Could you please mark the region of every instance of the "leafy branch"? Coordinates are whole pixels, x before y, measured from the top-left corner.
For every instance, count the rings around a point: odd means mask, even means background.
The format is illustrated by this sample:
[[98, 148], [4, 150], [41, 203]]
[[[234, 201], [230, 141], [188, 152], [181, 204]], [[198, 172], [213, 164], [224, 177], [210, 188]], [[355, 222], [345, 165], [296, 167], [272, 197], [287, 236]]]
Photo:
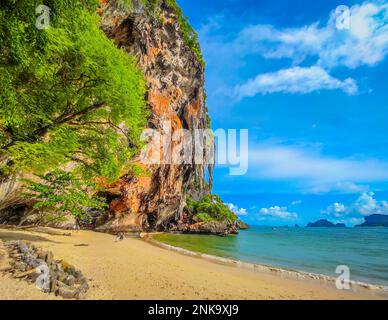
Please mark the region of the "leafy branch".
[[60, 170], [57, 170], [44, 175], [36, 176], [34, 180], [30, 179], [23, 180], [26, 184], [26, 191], [24, 195], [26, 198], [35, 200], [34, 208], [38, 210], [42, 215], [51, 221], [60, 220], [67, 215], [71, 215], [78, 221], [83, 221], [89, 218], [87, 213], [90, 208], [98, 210], [103, 210], [107, 206], [103, 198], [91, 195], [90, 191], [96, 187], [90, 183], [87, 183], [77, 178], [71, 173]]

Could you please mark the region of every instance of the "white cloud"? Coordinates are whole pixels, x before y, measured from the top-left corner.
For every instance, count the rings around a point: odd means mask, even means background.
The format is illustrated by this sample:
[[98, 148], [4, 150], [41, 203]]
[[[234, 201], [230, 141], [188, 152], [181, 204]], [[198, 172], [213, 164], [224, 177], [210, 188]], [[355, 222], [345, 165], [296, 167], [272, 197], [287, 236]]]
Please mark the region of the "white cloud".
[[218, 15], [214, 16], [208, 17], [206, 23], [202, 24], [199, 30], [198, 29], [198, 33], [201, 37], [202, 35], [204, 36], [210, 34], [214, 31], [216, 31], [220, 29], [221, 27], [221, 22], [223, 21], [224, 17], [223, 15]]
[[227, 204], [226, 204], [232, 212], [233, 212], [238, 216], [247, 216], [248, 214], [247, 210], [244, 208], [240, 208], [237, 206], [231, 203]]
[[[215, 23], [211, 20], [201, 28], [199, 33], [207, 61], [212, 68], [222, 72], [227, 64], [229, 69], [240, 68], [246, 64], [245, 58], [249, 56], [258, 55], [268, 59], [290, 59], [292, 63], [291, 67], [269, 73], [260, 74], [245, 83], [236, 86], [233, 92], [225, 82], [225, 75], [212, 80], [217, 81], [217, 95], [229, 96], [232, 91], [238, 98], [251, 97], [257, 94], [284, 93], [297, 93], [304, 94], [319, 90], [341, 90], [348, 94], [355, 94], [360, 91], [354, 79], [345, 77], [340, 79], [332, 74], [331, 70], [337, 67], [343, 67], [354, 69], [363, 66], [373, 67], [384, 60], [388, 54], [388, 5], [382, 1], [367, 1], [360, 5], [355, 5], [350, 8], [350, 29], [339, 30], [336, 26], [337, 15], [334, 7], [332, 12], [328, 14], [327, 22], [317, 21], [308, 25], [291, 28], [280, 28], [267, 24], [261, 24], [251, 25], [242, 29], [231, 41], [229, 32], [213, 34], [212, 31], [220, 27], [218, 21], [224, 17], [218, 17]], [[301, 67], [301, 63], [309, 61], [309, 67]]]
[[302, 190], [302, 193], [312, 194], [333, 193], [333, 192], [345, 194], [348, 193], [359, 193], [368, 191], [370, 187], [367, 185], [362, 185], [347, 181], [339, 181], [341, 182], [336, 182], [332, 183], [316, 185], [307, 187]]
[[349, 78], [342, 81], [329, 75], [325, 70], [320, 67], [315, 66], [307, 68], [295, 67], [287, 69], [283, 69], [275, 72], [260, 74], [254, 79], [252, 79], [241, 85], [235, 86], [235, 95], [238, 100], [247, 97], [253, 97], [259, 93], [264, 94], [280, 92], [283, 93], [300, 93], [304, 94], [319, 90], [331, 90], [338, 89], [343, 91], [350, 95], [356, 94], [358, 90], [357, 85], [353, 79]]
[[371, 192], [364, 192], [352, 203], [348, 207], [340, 203], [335, 203], [329, 206], [324, 210], [320, 213], [336, 218], [340, 218], [349, 217], [348, 221], [350, 219], [354, 219], [354, 222], [358, 222], [363, 219], [359, 216], [366, 216], [374, 214], [384, 214], [388, 215], [388, 201], [379, 201], [374, 198], [375, 193]]
[[355, 202], [350, 209], [352, 211], [363, 215], [380, 214], [387, 214], [388, 216], [388, 202], [386, 201], [378, 201], [374, 199], [374, 195], [373, 191], [368, 193], [363, 193]]
[[329, 206], [328, 207], [328, 208], [321, 212], [323, 213], [323, 214], [334, 217], [338, 218], [343, 216], [344, 215], [348, 212], [348, 208], [343, 204], [337, 202]]
[[295, 206], [300, 204], [303, 202], [300, 200], [295, 200], [297, 201], [293, 201], [291, 204], [291, 206]]
[[267, 217], [277, 218], [285, 220], [296, 220], [298, 217], [297, 213], [291, 212], [289, 212], [287, 207], [271, 206], [273, 207], [267, 208], [261, 208], [259, 212], [259, 214], [260, 218], [264, 219]]
[[255, 145], [251, 145], [249, 152], [249, 166], [252, 178], [257, 179], [297, 181], [303, 182], [306, 187], [328, 185], [346, 186], [350, 187], [355, 183], [361, 183], [381, 181], [386, 181], [388, 178], [388, 163], [377, 159], [369, 158], [357, 158], [353, 157], [341, 158], [337, 158], [325, 155], [313, 148], [265, 143]]
[[366, 2], [361, 5], [355, 5], [350, 8], [350, 29], [339, 30], [336, 26], [337, 15], [334, 10], [331, 14], [326, 25], [321, 27], [319, 22], [295, 28], [278, 29], [270, 25], [256, 25], [245, 28], [234, 42], [237, 47], [257, 52], [268, 58], [291, 58], [297, 65], [308, 57], [317, 57], [317, 65], [327, 68], [342, 66], [353, 68], [365, 65], [372, 66], [384, 60], [388, 53], [388, 26], [386, 22], [388, 18], [388, 4]]
[[[294, 60], [294, 63], [300, 63], [309, 55], [313, 52], [322, 50], [322, 45], [325, 39], [330, 38], [327, 30], [319, 28], [318, 23], [313, 23], [312, 25], [296, 28], [278, 29], [271, 25], [262, 25], [260, 24], [248, 27], [241, 31], [236, 41], [241, 47], [246, 47], [247, 50], [252, 50], [262, 55], [267, 58], [277, 59], [280, 58], [290, 58]], [[249, 48], [249, 43], [251, 44]]]
[[352, 217], [354, 218], [342, 219], [340, 219], [334, 220], [334, 223], [344, 223], [346, 225], [358, 225], [363, 223], [364, 222], [364, 218], [356, 218]]
[[[356, 68], [363, 65], [373, 66], [384, 60], [388, 53], [388, 25], [386, 22], [388, 18], [388, 4], [381, 4], [366, 3], [351, 7], [350, 18], [350, 29], [344, 34], [334, 31], [331, 36], [324, 44], [324, 49], [321, 53], [319, 63], [330, 67], [334, 67], [338, 65], [343, 65], [350, 68]], [[327, 28], [331, 28], [334, 23], [335, 16], [332, 13], [332, 17], [329, 22]]]

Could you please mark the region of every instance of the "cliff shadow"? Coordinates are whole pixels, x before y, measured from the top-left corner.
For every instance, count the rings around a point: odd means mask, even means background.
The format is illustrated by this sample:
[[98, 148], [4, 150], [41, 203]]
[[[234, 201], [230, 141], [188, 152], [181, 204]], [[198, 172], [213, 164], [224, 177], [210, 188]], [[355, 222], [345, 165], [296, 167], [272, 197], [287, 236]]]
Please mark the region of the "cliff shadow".
[[0, 230], [0, 240], [5, 241], [18, 241], [18, 240], [34, 242], [55, 242], [44, 237], [37, 235], [28, 234], [23, 232], [15, 231], [8, 231]]

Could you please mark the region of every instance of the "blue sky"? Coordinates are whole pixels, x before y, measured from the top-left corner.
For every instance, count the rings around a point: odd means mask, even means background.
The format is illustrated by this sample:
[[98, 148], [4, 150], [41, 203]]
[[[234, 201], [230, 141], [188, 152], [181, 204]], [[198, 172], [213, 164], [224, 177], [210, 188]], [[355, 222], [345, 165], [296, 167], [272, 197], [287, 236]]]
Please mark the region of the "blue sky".
[[[247, 221], [253, 224], [289, 225], [302, 224], [321, 218], [344, 222], [351, 226], [362, 221], [364, 215], [376, 213], [388, 214], [388, 123], [388, 6], [387, 1], [341, 1], [319, 0], [314, 1], [206, 0], [189, 1], [179, 0], [180, 5], [199, 34], [202, 49], [207, 64], [206, 86], [213, 129], [249, 129], [249, 172], [242, 176], [231, 176], [226, 168], [216, 168], [214, 191], [219, 194]], [[338, 15], [334, 12], [340, 4], [350, 8], [350, 28], [337, 28]]]

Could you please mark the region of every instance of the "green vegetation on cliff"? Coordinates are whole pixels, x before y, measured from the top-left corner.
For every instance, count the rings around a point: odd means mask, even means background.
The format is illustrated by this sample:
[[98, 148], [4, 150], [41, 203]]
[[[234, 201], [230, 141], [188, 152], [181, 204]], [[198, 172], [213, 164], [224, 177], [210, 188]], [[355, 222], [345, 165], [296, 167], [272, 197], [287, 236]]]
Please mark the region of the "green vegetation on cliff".
[[22, 172], [31, 173], [40, 175], [64, 167], [70, 163], [75, 163], [74, 176], [86, 185], [96, 177], [109, 182], [117, 179], [132, 166], [131, 160], [141, 147], [140, 134], [146, 123], [148, 113], [144, 99], [146, 90], [144, 78], [134, 59], [115, 47], [99, 28], [99, 18], [94, 14], [99, 2], [95, 0], [45, 0], [45, 4], [50, 10], [49, 28], [39, 30], [36, 26], [37, 17], [36, 8], [43, 2], [39, 0], [3, 0], [0, 9], [0, 176]]
[[97, 210], [103, 209], [107, 206], [104, 199], [92, 194], [89, 194], [89, 190], [93, 190], [96, 186], [90, 182], [82, 180], [75, 176], [71, 172], [67, 172], [60, 170], [56, 170], [44, 175], [39, 175], [40, 182], [29, 180], [26, 181], [26, 185], [27, 192], [23, 195], [28, 198], [34, 198], [36, 202], [33, 207], [39, 212], [39, 223], [45, 223], [53, 221], [64, 221], [69, 214], [73, 215], [76, 219], [85, 221], [88, 217], [87, 212], [89, 208], [93, 208]]
[[187, 208], [189, 212], [192, 219], [204, 222], [222, 221], [226, 220], [231, 223], [235, 223], [237, 221], [237, 217], [222, 201], [219, 196], [210, 194], [205, 196], [199, 201], [188, 199], [187, 204]]
[[[167, 6], [168, 6], [175, 10], [178, 16], [179, 23], [184, 39], [186, 43], [196, 55], [199, 61], [204, 65], [205, 63], [202, 54], [198, 39], [198, 35], [196, 31], [192, 27], [188, 21], [188, 19], [184, 16], [183, 12], [175, 0], [164, 0]], [[152, 1], [158, 1], [154, 0]]]

